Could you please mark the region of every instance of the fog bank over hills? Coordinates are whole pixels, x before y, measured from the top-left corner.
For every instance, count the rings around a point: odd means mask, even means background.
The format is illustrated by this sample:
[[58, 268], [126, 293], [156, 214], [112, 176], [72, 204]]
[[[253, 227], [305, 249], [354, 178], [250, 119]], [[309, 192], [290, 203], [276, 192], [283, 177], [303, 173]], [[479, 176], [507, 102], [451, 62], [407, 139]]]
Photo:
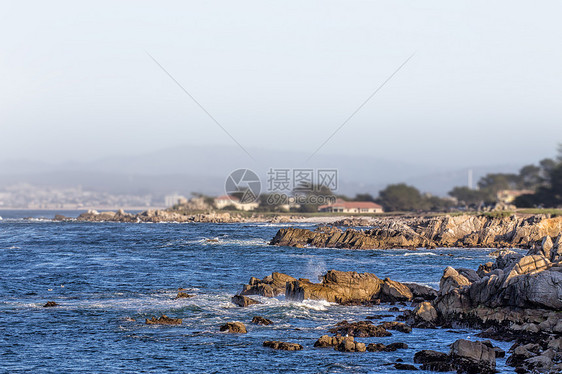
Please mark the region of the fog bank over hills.
[[179, 193], [188, 196], [192, 191], [215, 195], [224, 193], [224, 182], [229, 173], [236, 169], [247, 168], [256, 172], [262, 180], [262, 190], [267, 189], [267, 173], [269, 169], [315, 168], [337, 169], [339, 182], [337, 193], [352, 195], [363, 191], [375, 195], [388, 184], [404, 182], [415, 186], [422, 191], [443, 196], [455, 186], [467, 184], [468, 168], [473, 169], [473, 184], [483, 175], [489, 172], [513, 172], [523, 165], [489, 165], [485, 167], [460, 165], [458, 168], [419, 164], [413, 159], [411, 163], [392, 161], [392, 155], [387, 159], [345, 155], [317, 155], [307, 162], [309, 154], [257, 148], [247, 148], [253, 159], [235, 146], [191, 146], [187, 145], [131, 155], [104, 158], [91, 162], [68, 162], [59, 164], [36, 161], [17, 160], [0, 162], [0, 188], [20, 183], [57, 188], [82, 186], [82, 189], [117, 194], [149, 194], [160, 196], [172, 193]]

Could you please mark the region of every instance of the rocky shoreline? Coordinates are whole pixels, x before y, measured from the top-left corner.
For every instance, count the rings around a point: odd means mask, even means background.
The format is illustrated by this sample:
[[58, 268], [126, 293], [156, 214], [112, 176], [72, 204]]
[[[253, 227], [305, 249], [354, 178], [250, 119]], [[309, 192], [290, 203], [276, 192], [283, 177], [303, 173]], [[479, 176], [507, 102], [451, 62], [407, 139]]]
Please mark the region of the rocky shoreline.
[[[257, 295], [268, 297], [283, 295], [289, 300], [301, 301], [306, 299], [331, 301], [343, 305], [373, 305], [383, 302], [404, 304], [409, 302], [414, 309], [405, 311], [395, 322], [385, 322], [375, 326], [370, 320], [353, 322], [343, 321], [327, 331], [333, 336], [323, 335], [313, 346], [322, 348], [329, 347], [345, 352], [386, 351], [402, 348], [404, 343], [392, 343], [389, 347], [379, 343], [365, 344], [354, 339], [364, 337], [381, 337], [393, 335], [387, 330], [397, 330], [408, 333], [414, 328], [432, 329], [441, 328], [474, 328], [483, 330], [478, 336], [482, 338], [513, 342], [507, 362], [518, 373], [562, 373], [562, 265], [559, 254], [560, 246], [560, 236], [554, 241], [549, 237], [545, 237], [540, 246], [531, 250], [525, 255], [512, 252], [501, 254], [495, 261], [480, 265], [477, 270], [446, 268], [441, 279], [439, 290], [413, 283], [402, 283], [386, 279], [382, 280], [373, 274], [331, 270], [320, 278], [320, 283], [313, 283], [307, 279], [297, 279], [286, 274], [274, 273], [262, 279], [252, 277], [242, 290], [239, 297], [251, 299], [243, 295]], [[449, 353], [425, 350], [415, 353], [414, 362], [422, 365], [419, 369], [434, 371], [456, 371], [460, 373], [495, 373], [495, 357], [504, 357], [507, 353], [492, 345], [488, 340], [474, 341], [459, 339], [450, 348]], [[416, 366], [394, 363], [402, 370], [418, 370]]]
[[289, 216], [283, 215], [268, 217], [261, 214], [252, 214], [250, 217], [239, 214], [233, 214], [226, 212], [189, 213], [170, 210], [157, 210], [149, 210], [134, 214], [125, 212], [124, 210], [99, 212], [94, 210], [90, 210], [81, 214], [75, 219], [59, 215], [55, 216], [54, 221], [106, 222], [141, 223], [229, 223], [263, 222], [274, 223], [284, 223], [295, 222], [303, 219], [303, 217], [297, 216]]
[[531, 248], [539, 246], [545, 236], [556, 237], [562, 234], [562, 216], [552, 217], [547, 214], [513, 214], [505, 216], [465, 214], [461, 215], [362, 217], [358, 218], [348, 217], [324, 216], [305, 217], [296, 215], [273, 215], [254, 214], [250, 216], [226, 212], [210, 212], [193, 214], [171, 210], [149, 210], [134, 214], [121, 210], [114, 212], [105, 212], [89, 211], [81, 214], [75, 219], [57, 215], [54, 221], [105, 222], [147, 223], [173, 222], [178, 223], [315, 223], [320, 226], [313, 230], [289, 227], [279, 230], [269, 244], [283, 246], [358, 249], [417, 248]]
[[471, 248], [532, 248], [540, 245], [545, 236], [558, 237], [562, 234], [562, 217], [552, 217], [544, 215], [496, 217], [487, 215], [467, 215], [451, 216], [447, 215], [434, 217], [410, 217], [373, 219], [368, 229], [348, 228], [344, 230], [334, 226], [321, 226], [314, 230], [295, 228], [285, 228], [278, 231], [269, 244], [283, 246], [358, 249], [414, 248], [444, 248], [448, 247]]

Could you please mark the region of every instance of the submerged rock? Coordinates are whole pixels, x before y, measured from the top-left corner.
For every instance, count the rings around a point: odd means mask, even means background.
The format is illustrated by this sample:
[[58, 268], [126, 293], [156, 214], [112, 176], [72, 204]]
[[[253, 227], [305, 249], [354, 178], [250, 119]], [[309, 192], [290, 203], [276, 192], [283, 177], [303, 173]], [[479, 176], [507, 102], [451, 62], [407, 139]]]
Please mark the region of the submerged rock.
[[59, 304], [53, 301], [48, 301], [47, 303], [43, 305], [44, 308], [53, 307], [55, 307], [59, 305]]
[[419, 369], [413, 365], [409, 364], [398, 363], [394, 363], [394, 368], [398, 370], [402, 370], [405, 371], [409, 370], [412, 371], [416, 371]]
[[273, 323], [272, 321], [266, 318], [259, 316], [254, 316], [251, 322], [252, 324], [268, 326], [266, 325], [272, 325]]
[[192, 298], [196, 296], [194, 295], [188, 294], [187, 292], [179, 291], [176, 296], [175, 299], [188, 298]]
[[395, 351], [399, 349], [407, 349], [408, 345], [404, 343], [398, 342], [400, 343], [392, 343], [387, 345], [380, 343], [371, 343], [367, 345], [366, 349], [370, 352], [391, 352]]
[[260, 304], [261, 303], [257, 301], [248, 297], [240, 295], [236, 295], [231, 298], [231, 302], [240, 307], [245, 307], [256, 304]]
[[227, 322], [227, 323], [221, 326], [220, 329], [221, 332], [236, 333], [248, 333], [244, 324], [240, 322]]
[[414, 356], [414, 363], [422, 364], [421, 369], [431, 371], [442, 372], [453, 371], [453, 367], [449, 360], [449, 356], [445, 353], [432, 350], [423, 350], [418, 352]]
[[180, 318], [171, 318], [165, 315], [162, 315], [162, 316], [158, 318], [154, 317], [145, 320], [145, 324], [152, 325], [158, 324], [161, 325], [181, 325], [182, 323], [182, 319]]

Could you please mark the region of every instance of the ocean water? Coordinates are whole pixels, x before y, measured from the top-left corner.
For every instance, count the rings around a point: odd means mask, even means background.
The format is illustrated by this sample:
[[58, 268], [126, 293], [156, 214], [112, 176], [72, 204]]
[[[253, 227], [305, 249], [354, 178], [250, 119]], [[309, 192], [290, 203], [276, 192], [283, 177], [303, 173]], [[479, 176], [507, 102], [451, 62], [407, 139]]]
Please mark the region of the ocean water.
[[[391, 352], [344, 353], [313, 347], [314, 342], [340, 320], [359, 321], [370, 315], [389, 314], [387, 304], [370, 307], [344, 307], [321, 301], [290, 302], [281, 297], [272, 299], [256, 297], [262, 304], [239, 309], [229, 301], [252, 276], [261, 278], [276, 271], [313, 280], [330, 269], [373, 273], [399, 281], [410, 281], [436, 287], [445, 266], [477, 268], [478, 264], [491, 260], [486, 249], [396, 250], [372, 250], [368, 251], [277, 247], [266, 244], [284, 224], [140, 224], [55, 222], [25, 216], [55, 216], [47, 213], [0, 212], [0, 315], [0, 373], [138, 373], [196, 373], [394, 373], [399, 371], [388, 365], [399, 359], [412, 364], [414, 352], [424, 349], [448, 351], [448, 345], [459, 338], [478, 340], [475, 330], [415, 329], [409, 334], [393, 331], [391, 337], [356, 339], [363, 342], [406, 342], [410, 348]], [[304, 350], [295, 352], [277, 351], [261, 346], [265, 340], [280, 340], [303, 344]], [[182, 326], [147, 326], [144, 319], [164, 314], [184, 319]], [[219, 333], [219, 326], [229, 321], [241, 321], [247, 325], [248, 334]], [[262, 316], [275, 321], [273, 326], [256, 326], [249, 323], [253, 316]], [[173, 299], [180, 287], [197, 296], [189, 299]], [[503, 373], [514, 371], [505, 365], [505, 359], [497, 359], [498, 370]], [[46, 301], [56, 301], [60, 306], [53, 308], [42, 308]], [[493, 342], [507, 351], [511, 343]]]

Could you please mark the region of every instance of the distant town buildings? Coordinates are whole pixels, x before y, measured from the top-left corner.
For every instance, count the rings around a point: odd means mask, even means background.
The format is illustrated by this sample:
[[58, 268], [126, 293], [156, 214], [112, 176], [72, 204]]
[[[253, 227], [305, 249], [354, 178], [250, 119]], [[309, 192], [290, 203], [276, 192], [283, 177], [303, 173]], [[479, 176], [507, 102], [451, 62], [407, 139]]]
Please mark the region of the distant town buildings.
[[373, 202], [361, 201], [347, 201], [339, 199], [333, 204], [319, 206], [318, 210], [319, 212], [346, 213], [383, 213], [383, 207], [380, 205]]
[[172, 207], [177, 204], [183, 204], [187, 203], [188, 200], [184, 196], [176, 194], [172, 194], [170, 195], [166, 195], [164, 198], [164, 203], [166, 207]]
[[32, 185], [25, 183], [21, 183], [5, 187], [0, 190], [0, 208], [5, 209], [92, 209], [109, 209], [124, 208], [135, 209], [158, 208], [163, 206], [155, 202], [151, 195], [116, 195], [105, 192], [91, 191], [85, 190], [80, 187], [73, 187], [63, 188], [39, 186]]

